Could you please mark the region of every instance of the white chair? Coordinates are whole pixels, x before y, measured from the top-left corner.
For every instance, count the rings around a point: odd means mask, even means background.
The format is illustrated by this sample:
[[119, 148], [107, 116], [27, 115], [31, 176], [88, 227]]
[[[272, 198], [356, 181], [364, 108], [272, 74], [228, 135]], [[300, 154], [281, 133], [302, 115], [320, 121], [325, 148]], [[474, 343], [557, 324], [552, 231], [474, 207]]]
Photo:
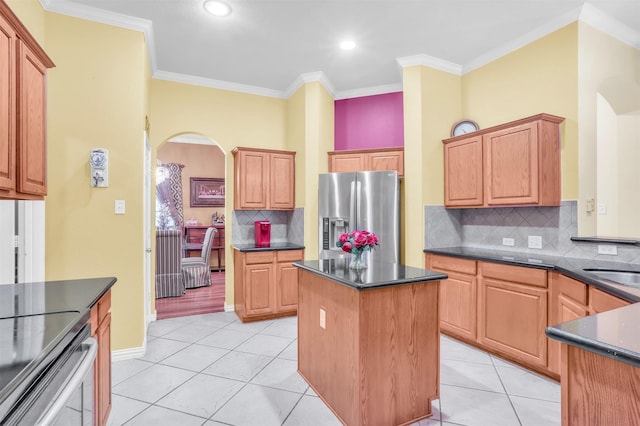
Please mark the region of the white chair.
[[183, 282], [186, 289], [201, 287], [211, 285], [210, 258], [211, 250], [213, 243], [214, 237], [217, 231], [215, 228], [211, 227], [206, 230], [200, 257], [183, 257], [181, 263]]

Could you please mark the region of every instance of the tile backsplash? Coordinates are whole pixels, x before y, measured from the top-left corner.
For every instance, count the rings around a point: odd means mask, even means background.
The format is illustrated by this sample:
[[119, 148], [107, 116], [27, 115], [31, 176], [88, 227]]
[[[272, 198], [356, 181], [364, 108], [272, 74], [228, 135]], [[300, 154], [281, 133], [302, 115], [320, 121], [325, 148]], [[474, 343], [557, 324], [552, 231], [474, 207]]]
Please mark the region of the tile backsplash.
[[251, 210], [234, 210], [232, 213], [232, 244], [249, 244], [254, 243], [254, 222], [261, 220], [268, 220], [272, 223], [271, 230], [271, 242], [288, 242], [301, 245], [304, 244], [304, 208], [298, 208], [293, 211]]
[[[560, 207], [510, 207], [478, 209], [447, 209], [442, 206], [425, 206], [425, 231], [424, 248], [465, 246], [499, 250], [538, 253], [559, 256], [585, 258], [625, 262], [640, 263], [640, 247], [625, 245], [617, 245], [618, 255], [598, 255], [597, 244], [571, 241], [571, 236], [577, 236], [577, 201], [562, 201]], [[528, 247], [528, 236], [540, 236], [542, 240], [542, 249], [533, 249]], [[513, 238], [514, 246], [503, 246], [503, 238]]]

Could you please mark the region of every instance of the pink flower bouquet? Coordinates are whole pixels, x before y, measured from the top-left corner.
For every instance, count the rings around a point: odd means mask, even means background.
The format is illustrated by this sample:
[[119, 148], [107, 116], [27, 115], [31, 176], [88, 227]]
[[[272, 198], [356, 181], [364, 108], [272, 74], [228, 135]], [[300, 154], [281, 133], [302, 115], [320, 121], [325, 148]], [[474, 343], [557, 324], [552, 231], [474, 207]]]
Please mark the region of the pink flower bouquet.
[[379, 245], [379, 241], [375, 233], [364, 230], [356, 230], [351, 232], [341, 234], [336, 244], [336, 246], [341, 248], [344, 252], [359, 255], [368, 250], [372, 250]]

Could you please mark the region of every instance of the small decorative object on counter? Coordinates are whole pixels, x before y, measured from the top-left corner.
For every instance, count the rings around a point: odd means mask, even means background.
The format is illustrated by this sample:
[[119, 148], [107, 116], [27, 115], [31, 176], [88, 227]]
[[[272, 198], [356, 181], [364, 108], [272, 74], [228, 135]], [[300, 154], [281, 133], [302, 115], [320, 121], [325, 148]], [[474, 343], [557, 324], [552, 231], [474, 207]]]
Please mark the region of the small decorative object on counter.
[[352, 269], [363, 269], [367, 268], [367, 265], [363, 255], [366, 251], [370, 251], [379, 245], [379, 241], [375, 233], [364, 230], [356, 230], [348, 233], [344, 233], [339, 236], [336, 246], [341, 248], [344, 252], [353, 254], [351, 262], [349, 266]]
[[188, 220], [187, 220], [186, 224], [189, 226], [195, 226], [199, 225], [199, 221], [193, 217]]

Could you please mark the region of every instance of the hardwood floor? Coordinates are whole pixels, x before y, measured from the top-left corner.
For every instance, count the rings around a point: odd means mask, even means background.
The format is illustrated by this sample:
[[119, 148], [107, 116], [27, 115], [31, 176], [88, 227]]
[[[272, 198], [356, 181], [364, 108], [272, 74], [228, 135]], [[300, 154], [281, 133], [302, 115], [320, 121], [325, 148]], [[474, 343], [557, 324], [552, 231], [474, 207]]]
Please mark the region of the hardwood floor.
[[156, 309], [157, 319], [175, 318], [176, 317], [224, 311], [225, 272], [211, 272], [212, 285], [193, 289], [188, 289], [184, 296], [178, 297], [172, 297], [156, 299]]

